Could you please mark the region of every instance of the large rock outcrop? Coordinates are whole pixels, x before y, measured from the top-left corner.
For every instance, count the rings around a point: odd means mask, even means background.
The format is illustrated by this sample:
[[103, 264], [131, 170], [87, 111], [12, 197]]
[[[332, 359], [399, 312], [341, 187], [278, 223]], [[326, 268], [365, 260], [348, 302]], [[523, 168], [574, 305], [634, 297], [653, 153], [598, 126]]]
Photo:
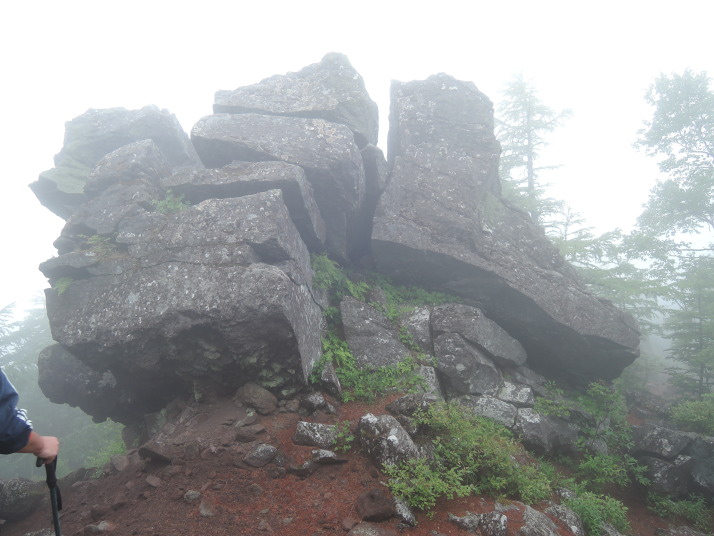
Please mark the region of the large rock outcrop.
[[191, 137], [204, 164], [211, 168], [222, 167], [236, 160], [249, 161], [267, 161], [278, 160], [302, 167], [315, 193], [316, 200], [325, 220], [327, 228], [326, 246], [329, 252], [341, 259], [347, 259], [349, 246], [347, 242], [357, 240], [350, 234], [355, 227], [365, 197], [365, 176], [361, 153], [355, 143], [353, 133], [343, 125], [322, 120], [252, 114], [233, 115], [229, 114], [217, 114], [200, 119], [192, 130]]
[[330, 122], [344, 124], [354, 132], [360, 149], [369, 143], [376, 146], [378, 133], [378, 113], [377, 106], [371, 99], [366, 91], [362, 77], [354, 70], [346, 56], [338, 53], [328, 53], [320, 63], [310, 65], [298, 72], [274, 76], [254, 85], [242, 87], [235, 90], [220, 90], [216, 92], [213, 113], [245, 114], [249, 113], [323, 119]]
[[105, 155], [130, 143], [148, 139], [153, 140], [174, 169], [201, 165], [195, 150], [175, 116], [154, 106], [147, 106], [139, 110], [127, 110], [123, 108], [91, 109], [66, 124], [63, 149], [55, 156], [55, 167], [40, 174], [39, 179], [30, 186], [41, 203], [65, 220], [87, 200], [84, 190], [88, 174]]
[[52, 281], [67, 280], [67, 289], [47, 291], [47, 307], [54, 338], [68, 351], [97, 372], [111, 371], [125, 399], [137, 401], [136, 407], [119, 406], [107, 416], [125, 421], [149, 411], [157, 411], [174, 396], [190, 391], [196, 382], [209, 383], [220, 390], [235, 389], [247, 381], [259, 379], [270, 387], [287, 389], [302, 385], [320, 354], [320, 310], [311, 296], [311, 271], [308, 252], [289, 216], [279, 189], [243, 197], [206, 201], [172, 215], [151, 212], [127, 219], [120, 225], [114, 242], [105, 244], [106, 250], [79, 250], [45, 262], [41, 269]]
[[343, 54], [329, 53], [317, 64], [310, 65], [298, 72], [271, 77], [257, 84], [230, 91], [222, 90], [215, 92], [214, 115], [201, 119], [192, 129], [191, 138], [204, 164], [210, 168], [221, 167], [235, 160], [252, 161], [281, 161], [303, 167], [327, 227], [326, 250], [341, 260], [358, 258], [367, 252], [372, 215], [386, 179], [386, 170], [381, 153], [376, 147], [378, 131], [377, 107], [366, 91], [362, 79]]
[[[364, 368], [375, 368], [418, 352], [428, 357], [434, 392], [473, 401], [474, 412], [498, 412], [515, 425], [514, 413], [533, 406], [534, 370], [575, 383], [616, 376], [637, 354], [637, 330], [632, 318], [588, 293], [539, 228], [501, 199], [497, 167], [500, 148], [494, 137], [491, 102], [472, 85], [441, 74], [422, 82], [393, 85], [389, 164], [377, 146], [377, 113], [360, 77], [342, 54], [328, 54], [322, 61], [295, 73], [269, 78], [255, 85], [216, 93], [214, 114], [198, 120], [189, 139], [172, 115], [157, 108], [93, 110], [68, 123], [65, 143], [54, 170], [44, 173], [32, 187], [43, 203], [68, 220], [56, 244], [59, 255], [40, 266], [53, 288], [47, 290], [47, 308], [56, 345], [42, 353], [41, 374], [60, 378], [47, 391], [52, 400], [79, 405], [98, 419], [109, 417], [129, 423], [161, 409], [176, 395], [229, 392], [252, 381], [282, 396], [302, 388], [320, 355], [323, 299], [313, 286], [310, 254], [326, 252], [347, 266], [371, 261], [398, 284], [414, 284], [455, 294], [465, 303], [422, 308], [401, 319], [401, 332], [368, 304], [345, 299], [342, 312], [348, 344]], [[74, 373], [53, 374], [60, 368]]]
[[500, 149], [493, 132], [493, 109], [490, 100], [472, 84], [441, 74], [423, 81], [393, 84], [389, 140], [390, 179], [377, 207], [372, 237], [372, 251], [378, 269], [401, 281], [457, 294], [477, 306], [524, 346], [530, 366], [571, 383], [586, 383], [594, 378], [613, 379], [638, 355], [639, 331], [632, 317], [586, 291], [571, 268], [528, 216], [502, 201], [497, 171]]

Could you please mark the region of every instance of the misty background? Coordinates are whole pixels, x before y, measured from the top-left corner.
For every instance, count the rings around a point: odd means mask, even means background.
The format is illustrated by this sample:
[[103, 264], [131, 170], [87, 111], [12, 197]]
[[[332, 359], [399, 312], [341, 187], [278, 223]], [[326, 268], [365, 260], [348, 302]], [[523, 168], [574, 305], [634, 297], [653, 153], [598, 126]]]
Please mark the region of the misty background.
[[[0, 184], [0, 246], [3, 252], [0, 309], [16, 303], [7, 322], [35, 321], [35, 343], [49, 334], [41, 319], [33, 317], [47, 283], [36, 267], [57, 252], [52, 245], [65, 222], [40, 205], [27, 186], [54, 164], [52, 158], [62, 147], [64, 123], [92, 108], [122, 107], [135, 110], [151, 103], [175, 113], [187, 133], [199, 118], [212, 113], [213, 92], [252, 84], [272, 75], [298, 70], [332, 51], [346, 53], [380, 110], [380, 146], [386, 153], [390, 80], [419, 80], [441, 71], [472, 82], [498, 106], [505, 84], [520, 74], [537, 90], [540, 99], [555, 110], [570, 109], [573, 113], [548, 138], [538, 165], [553, 167], [539, 176], [548, 196], [565, 201], [598, 232], [631, 229], [660, 173], [656, 161], [632, 146], [652, 110], [643, 97], [657, 76], [689, 69], [714, 73], [710, 39], [711, 4], [703, 1], [661, 2], [616, 2], [516, 1], [495, 3], [444, 1], [427, 6], [411, 1], [349, 3], [329, 1], [239, 3], [207, 0], [196, 6], [174, 2], [102, 1], [12, 3], [0, 8], [3, 83], [0, 104], [3, 179]], [[667, 341], [652, 339], [645, 350], [661, 352]], [[36, 392], [25, 386], [24, 406], [30, 406]]]

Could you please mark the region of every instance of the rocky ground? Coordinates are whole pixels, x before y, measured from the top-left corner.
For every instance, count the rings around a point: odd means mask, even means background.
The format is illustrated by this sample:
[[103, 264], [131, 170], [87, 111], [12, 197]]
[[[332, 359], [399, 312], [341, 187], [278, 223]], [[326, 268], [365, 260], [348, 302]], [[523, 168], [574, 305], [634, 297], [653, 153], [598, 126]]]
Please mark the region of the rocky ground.
[[[370, 508], [380, 509], [380, 492], [386, 492], [385, 477], [360, 450], [356, 440], [349, 451], [338, 453], [338, 463], [317, 465], [314, 471], [302, 471], [303, 464], [311, 459], [315, 447], [295, 445], [293, 438], [298, 420], [335, 424], [349, 421], [353, 430], [364, 413], [386, 414], [385, 406], [396, 397], [388, 397], [370, 405], [362, 403], [332, 404], [336, 411], [318, 410], [307, 418], [303, 409], [298, 412], [297, 402], [283, 404], [271, 415], [253, 417], [242, 403], [227, 399], [186, 409], [168, 426], [153, 450], [155, 458], [160, 450], [172, 461], [139, 457], [136, 450], [108, 465], [104, 476], [73, 482], [69, 477], [60, 482], [63, 498], [62, 533], [66, 535], [107, 533], [113, 536], [207, 534], [221, 536], [278, 534], [284, 536], [326, 535], [346, 533], [380, 535], [401, 534], [445, 536], [468, 534], [448, 519], [450, 514], [482, 513], [493, 510], [494, 500], [478, 497], [440, 502], [431, 517], [417, 511], [417, 525], [411, 528], [395, 517], [370, 524], [361, 519]], [[647, 511], [641, 495], [633, 493], [622, 498], [629, 507], [633, 534], [649, 536], [668, 523]], [[4, 524], [2, 536], [20, 536], [51, 527], [50, 505], [46, 503], [33, 515], [22, 521]], [[277, 447], [279, 454], [273, 461], [261, 467], [249, 454], [261, 443]], [[521, 523], [520, 512], [510, 512], [507, 535], [517, 534]], [[553, 518], [561, 535], [571, 534], [562, 523]], [[244, 432], [236, 442], [236, 423], [242, 421]], [[535, 505], [540, 511], [547, 505]]]

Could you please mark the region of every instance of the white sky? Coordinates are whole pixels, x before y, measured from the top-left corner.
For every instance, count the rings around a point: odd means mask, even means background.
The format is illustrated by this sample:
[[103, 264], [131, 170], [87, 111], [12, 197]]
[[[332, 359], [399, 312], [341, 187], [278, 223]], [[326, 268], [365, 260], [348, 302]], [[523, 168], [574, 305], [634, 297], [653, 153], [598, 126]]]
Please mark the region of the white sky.
[[344, 52], [365, 80], [370, 95], [380, 106], [380, 145], [386, 149], [389, 80], [409, 81], [442, 72], [473, 82], [496, 103], [504, 83], [520, 72], [538, 88], [542, 100], [555, 109], [571, 108], [574, 116], [553, 136], [543, 163], [563, 164], [549, 179], [552, 195], [567, 201], [601, 231], [631, 226], [659, 173], [654, 162], [631, 148], [637, 131], [651, 114], [642, 97], [656, 75], [689, 69], [714, 73], [714, 47], [710, 36], [714, 2], [707, 0], [658, 1], [602, 0], [597, 2], [532, 0], [440, 1], [263, 1], [42, 0], [3, 2], [0, 8], [0, 249], [0, 307], [44, 288], [47, 283], [36, 267], [55, 253], [52, 244], [64, 223], [40, 205], [27, 186], [53, 164], [52, 157], [61, 149], [65, 123], [88, 109], [121, 106], [132, 110], [153, 103], [176, 114], [187, 133], [199, 118], [210, 113], [215, 90], [231, 89], [317, 62], [329, 51]]

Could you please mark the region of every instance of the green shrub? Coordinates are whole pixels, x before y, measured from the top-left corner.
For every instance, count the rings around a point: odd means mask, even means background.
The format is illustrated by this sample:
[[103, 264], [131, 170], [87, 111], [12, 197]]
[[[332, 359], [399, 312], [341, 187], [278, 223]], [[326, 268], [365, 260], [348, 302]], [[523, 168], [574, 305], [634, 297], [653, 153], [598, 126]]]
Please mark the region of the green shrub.
[[697, 529], [704, 532], [709, 532], [714, 524], [712, 512], [710, 507], [702, 497], [696, 496], [691, 496], [686, 499], [675, 499], [658, 495], [654, 493], [648, 493], [648, 508], [661, 517], [668, 519], [673, 522], [680, 522], [684, 521], [691, 524]]
[[346, 402], [357, 400], [373, 401], [377, 396], [391, 391], [414, 392], [418, 389], [425, 387], [425, 380], [416, 373], [418, 363], [412, 358], [407, 358], [393, 366], [385, 366], [372, 370], [365, 370], [358, 367], [346, 341], [342, 340], [334, 331], [330, 331], [322, 341], [323, 356], [313, 375], [313, 380], [318, 380], [325, 363], [332, 362], [343, 389], [342, 399]]
[[417, 307], [439, 305], [449, 303], [461, 303], [460, 298], [445, 293], [430, 291], [418, 287], [408, 286], [402, 286], [393, 284], [387, 277], [380, 274], [371, 274], [369, 278], [371, 286], [380, 287], [384, 292], [387, 304], [374, 303], [370, 304], [381, 311], [391, 322], [396, 323], [405, 314]]
[[624, 532], [630, 532], [629, 523], [627, 517], [627, 513], [628, 509], [619, 501], [611, 497], [593, 493], [588, 491], [584, 491], [574, 498], [565, 500], [565, 504], [579, 516], [583, 523], [586, 532], [588, 536], [598, 536], [603, 533], [602, 529], [604, 523], [609, 523], [619, 531]]
[[671, 412], [672, 419], [677, 426], [683, 430], [695, 432], [707, 435], [714, 435], [714, 394], [703, 395], [702, 400], [694, 401], [687, 401], [680, 403], [673, 408]]
[[568, 418], [570, 414], [570, 408], [564, 398], [564, 391], [556, 386], [558, 385], [552, 380], [547, 382], [545, 386], [548, 396], [538, 397], [535, 402], [534, 410], [543, 414], [563, 418]]
[[[599, 382], [594, 382], [589, 385], [586, 392], [570, 399], [566, 398], [564, 392], [552, 383], [547, 384], [550, 396], [539, 398], [536, 402], [535, 409], [543, 413], [568, 418], [579, 423], [580, 435], [578, 442], [579, 458], [574, 468], [576, 475], [583, 486], [591, 491], [602, 492], [608, 485], [627, 486], [633, 480], [645, 485], [649, 483], [645, 475], [647, 469], [628, 454], [633, 445], [632, 427], [626, 422], [626, 408], [622, 394]], [[607, 452], [592, 452], [593, 446], [598, 444], [606, 446]], [[576, 407], [583, 411], [587, 417], [572, 410]]]
[[596, 492], [602, 492], [607, 486], [612, 484], [622, 487], [628, 486], [633, 479], [643, 484], [649, 483], [644, 476], [647, 467], [640, 466], [634, 458], [625, 454], [612, 454], [599, 452], [594, 454], [585, 453], [577, 465], [576, 472], [578, 479], [586, 488]]
[[183, 195], [177, 195], [170, 191], [169, 191], [162, 200], [153, 201], [153, 204], [156, 211], [166, 215], [169, 215], [181, 212], [187, 209], [191, 204], [184, 199]]
[[474, 492], [473, 486], [463, 484], [458, 468], [447, 468], [440, 465], [438, 461], [429, 461], [423, 458], [411, 458], [404, 463], [385, 467], [384, 471], [390, 479], [388, 485], [392, 493], [406, 502], [412, 507], [425, 511], [431, 510], [435, 505], [437, 500], [442, 497], [448, 498], [468, 496]]
[[58, 295], [62, 295], [68, 290], [74, 279], [70, 277], [63, 277], [55, 281], [54, 288]]
[[88, 251], [100, 259], [105, 259], [114, 256], [118, 250], [116, 243], [113, 241], [113, 237], [108, 235], [100, 235], [97, 234], [93, 235], [80, 235], [80, 237], [84, 239], [85, 243], [84, 249]]
[[509, 496], [531, 503], [545, 499], [550, 495], [551, 489], [548, 477], [536, 467], [518, 464], [515, 457], [518, 452], [518, 446], [507, 429], [494, 421], [471, 414], [464, 408], [456, 404], [440, 403], [416, 414], [414, 420], [431, 440], [433, 447], [433, 457], [429, 460], [411, 461], [386, 470], [392, 478], [388, 484], [393, 493], [417, 508], [431, 508], [438, 497], [462, 496], [473, 493], [495, 496]]
[[339, 265], [339, 264], [324, 254], [312, 256], [312, 268], [314, 273], [313, 284], [317, 287], [327, 290], [329, 299], [333, 303], [337, 303], [345, 296], [351, 296], [359, 300], [364, 300], [369, 287], [366, 282], [352, 282]]
[[350, 428], [350, 421], [346, 420], [336, 424], [336, 433], [334, 445], [334, 449], [339, 452], [346, 452], [350, 450], [355, 439], [355, 437]]

